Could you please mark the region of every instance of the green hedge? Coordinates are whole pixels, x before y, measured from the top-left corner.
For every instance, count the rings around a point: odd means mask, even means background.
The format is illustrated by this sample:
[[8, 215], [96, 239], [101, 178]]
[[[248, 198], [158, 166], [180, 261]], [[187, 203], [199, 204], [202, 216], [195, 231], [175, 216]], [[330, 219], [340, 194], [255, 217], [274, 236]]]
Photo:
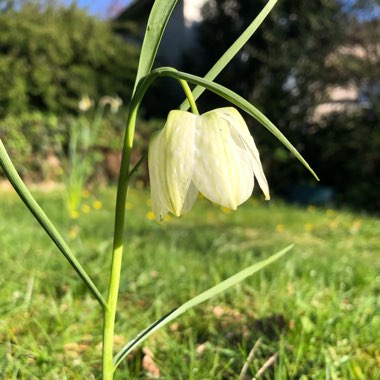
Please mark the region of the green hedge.
[[[36, 182], [50, 180], [62, 181], [67, 170], [68, 156], [68, 148], [70, 136], [70, 128], [81, 125], [79, 118], [86, 120], [91, 124], [94, 117], [92, 112], [76, 116], [69, 115], [63, 116], [57, 116], [36, 111], [29, 113], [25, 113], [18, 116], [8, 116], [0, 121], [0, 135], [8, 152], [21, 175], [27, 180]], [[107, 181], [115, 180], [117, 175], [117, 165], [123, 141], [126, 116], [126, 109], [123, 109], [116, 114], [105, 112], [105, 116], [101, 122], [99, 134], [93, 149], [99, 158], [98, 164], [94, 169], [94, 176]], [[150, 133], [162, 127], [164, 121], [158, 120], [144, 121], [139, 119], [132, 161], [135, 162], [148, 151], [148, 144]], [[147, 167], [143, 165], [140, 169], [137, 178], [145, 183], [147, 182]]]
[[0, 120], [0, 135], [9, 153], [17, 168], [22, 176], [32, 180], [44, 180], [59, 175], [52, 172], [53, 168], [48, 169], [47, 162], [49, 158], [61, 156], [62, 147], [67, 139], [67, 121], [58, 119], [59, 118], [51, 114], [43, 114], [39, 112], [33, 112], [10, 117]]
[[17, 114], [36, 109], [41, 111], [61, 114], [68, 111], [77, 112], [78, 100], [87, 93], [92, 99], [98, 99], [104, 95], [118, 95], [125, 100], [130, 96], [138, 54], [137, 48], [127, 43], [113, 32], [109, 24], [88, 15], [74, 5], [68, 8], [40, 5], [27, 2], [18, 7], [0, 11], [0, 118], [10, 114]]

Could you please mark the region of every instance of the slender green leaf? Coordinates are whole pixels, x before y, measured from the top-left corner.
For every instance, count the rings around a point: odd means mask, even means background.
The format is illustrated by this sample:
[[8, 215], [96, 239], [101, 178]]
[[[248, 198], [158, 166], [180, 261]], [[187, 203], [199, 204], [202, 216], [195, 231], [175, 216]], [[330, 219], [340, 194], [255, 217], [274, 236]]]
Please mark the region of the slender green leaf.
[[147, 154], [144, 154], [137, 162], [130, 171], [128, 175], [130, 179], [135, 173], [141, 166], [147, 158]]
[[[279, 0], [269, 0], [260, 13], [248, 27], [213, 66], [204, 78], [213, 81], [226, 66], [246, 43], [251, 37], [262, 23], [268, 15], [277, 2]], [[198, 85], [192, 92], [195, 100], [197, 100], [204, 91], [205, 89], [204, 87]], [[189, 109], [189, 103], [187, 99], [181, 104], [180, 109], [185, 110]]]
[[74, 269], [104, 309], [107, 308], [106, 302], [101, 294], [93, 282], [74, 255], [63, 238], [59, 233], [53, 224], [35, 200], [18, 174], [0, 138], [0, 165], [12, 185], [24, 203], [46, 232]]
[[140, 79], [149, 73], [152, 68], [159, 46], [161, 40], [169, 19], [178, 0], [155, 0], [155, 1], [151, 10], [147, 25], [145, 34], [141, 50], [138, 69], [135, 81], [134, 92]]
[[273, 135], [277, 137], [283, 145], [287, 147], [289, 151], [293, 153], [296, 158], [312, 173], [315, 178], [319, 181], [319, 178], [306, 161], [298, 151], [283, 134], [263, 113], [242, 97], [231, 90], [221, 85], [198, 76], [178, 71], [176, 69], [169, 67], [164, 67], [152, 71], [150, 75], [146, 77], [146, 82], [151, 82], [156, 76], [168, 76], [178, 79], [176, 80], [183, 79], [187, 81], [204, 87], [229, 101], [246, 112], [254, 118], [270, 131]]
[[190, 309], [204, 302], [217, 295], [250, 276], [259, 271], [280, 258], [293, 248], [292, 244], [272, 256], [249, 267], [241, 271], [213, 287], [209, 289], [188, 301], [181, 306], [175, 309], [155, 322], [150, 326], [139, 334], [136, 338], [123, 347], [119, 353], [114, 358], [115, 369], [121, 362], [135, 347], [141, 343], [156, 331], [170, 322]]

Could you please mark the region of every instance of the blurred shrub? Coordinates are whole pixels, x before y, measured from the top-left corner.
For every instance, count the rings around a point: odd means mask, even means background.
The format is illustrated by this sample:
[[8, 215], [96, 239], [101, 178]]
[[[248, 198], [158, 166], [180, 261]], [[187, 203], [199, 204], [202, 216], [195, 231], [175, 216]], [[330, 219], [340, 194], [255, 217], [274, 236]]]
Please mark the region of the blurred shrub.
[[[73, 128], [80, 127], [83, 123], [84, 115], [76, 116], [72, 115], [58, 116], [35, 111], [21, 114], [17, 116], [11, 115], [0, 120], [0, 135], [7, 149], [19, 172], [26, 180], [33, 181], [60, 180], [64, 182], [69, 169], [70, 159], [69, 154], [70, 136]], [[120, 153], [123, 143], [126, 114], [127, 109], [123, 108], [116, 114], [105, 112], [101, 120], [96, 139], [92, 144], [90, 154], [95, 154], [97, 158], [91, 181], [111, 182], [117, 180], [120, 160]], [[136, 163], [141, 157], [147, 154], [149, 138], [152, 132], [164, 126], [162, 120], [153, 120], [147, 121], [139, 120], [138, 125], [132, 160], [132, 164]], [[147, 185], [148, 178], [147, 165], [145, 161], [137, 173], [136, 179], [142, 183]], [[86, 113], [86, 119], [91, 120], [95, 115], [90, 112], [97, 112], [93, 110]]]
[[84, 93], [95, 99], [99, 99], [104, 94], [117, 94], [125, 99], [130, 95], [134, 73], [137, 66], [137, 49], [129, 44], [113, 33], [109, 24], [91, 17], [74, 5], [68, 8], [40, 4], [27, 1], [18, 6], [0, 10], [0, 117], [10, 114], [19, 114], [36, 109], [60, 114], [66, 111], [77, 111], [78, 101]]
[[[377, 114], [364, 110], [355, 114], [335, 114], [314, 125], [305, 125], [295, 141], [303, 142], [296, 145], [311, 164], [321, 179], [321, 183], [317, 184], [311, 176], [305, 177], [305, 170], [291, 154], [280, 146], [271, 151], [271, 146], [262, 137], [258, 143], [272, 192], [288, 197], [296, 185], [310, 187], [321, 186], [335, 189], [337, 205], [347, 205], [372, 212], [380, 212], [378, 192], [380, 187], [380, 135], [378, 131], [379, 119]], [[77, 125], [82, 116], [57, 116], [37, 112], [23, 114], [17, 117], [10, 116], [0, 121], [0, 134], [9, 153], [23, 177], [33, 181], [56, 180], [64, 181], [67, 174], [69, 165], [68, 152], [70, 127]], [[126, 108], [117, 114], [107, 113], [102, 120], [98, 135], [91, 152], [98, 156], [91, 181], [111, 182], [116, 181], [120, 162], [120, 152], [123, 142]], [[147, 155], [149, 138], [152, 132], [162, 128], [164, 120], [152, 119], [148, 121], [139, 120], [136, 130], [136, 136], [131, 164], [136, 163], [142, 156]], [[136, 174], [135, 179], [142, 185], [148, 185], [148, 175], [146, 160]]]
[[35, 181], [58, 176], [60, 172], [58, 158], [58, 154], [67, 138], [67, 132], [66, 125], [64, 120], [60, 120], [55, 116], [51, 114], [45, 114], [35, 111], [36, 112], [24, 113], [18, 116], [11, 115], [1, 120], [0, 121], [0, 135], [10, 155], [21, 175]]

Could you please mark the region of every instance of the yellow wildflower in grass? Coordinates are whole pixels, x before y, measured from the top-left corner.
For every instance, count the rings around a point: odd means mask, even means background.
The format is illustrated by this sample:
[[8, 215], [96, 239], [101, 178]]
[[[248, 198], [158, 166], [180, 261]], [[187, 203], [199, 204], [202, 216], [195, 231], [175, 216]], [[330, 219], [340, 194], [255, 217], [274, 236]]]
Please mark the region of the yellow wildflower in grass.
[[153, 211], [148, 211], [146, 215], [147, 219], [152, 220], [156, 219], [155, 218], [155, 215]]
[[220, 207], [221, 211], [225, 214], [227, 215], [231, 213], [232, 210], [228, 208], [224, 207]]
[[270, 198], [268, 185], [263, 170], [257, 148], [246, 124], [239, 112], [231, 106], [214, 110], [201, 115], [196, 115], [189, 112], [175, 110], [170, 112], [166, 123], [163, 129], [152, 136], [149, 146], [148, 164], [151, 185], [152, 207], [157, 219], [162, 221], [169, 211], [177, 216], [183, 215], [192, 208], [200, 192], [209, 200], [223, 207], [233, 210], [251, 197], [256, 178], [267, 200]]
[[82, 194], [83, 198], [89, 198], [90, 196], [90, 192], [87, 190], [83, 190]]
[[279, 232], [280, 232], [280, 233], [285, 231], [285, 226], [282, 224], [277, 224], [276, 227], [276, 231]]
[[93, 203], [93, 208], [97, 210], [101, 209], [103, 206], [102, 202], [98, 200], [95, 200]]
[[91, 210], [90, 206], [86, 204], [85, 204], [81, 206], [81, 210], [84, 214], [88, 214]]
[[71, 219], [78, 219], [80, 215], [78, 211], [74, 210], [70, 210], [69, 215]]

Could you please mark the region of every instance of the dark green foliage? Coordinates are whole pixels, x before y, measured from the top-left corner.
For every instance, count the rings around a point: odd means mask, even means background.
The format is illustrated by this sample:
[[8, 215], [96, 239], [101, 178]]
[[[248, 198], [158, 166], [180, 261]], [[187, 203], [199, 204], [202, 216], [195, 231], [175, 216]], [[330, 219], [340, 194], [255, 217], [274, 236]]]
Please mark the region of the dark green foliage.
[[[53, 114], [42, 113], [37, 111], [25, 113], [17, 116], [10, 115], [0, 120], [0, 136], [18, 171], [24, 179], [35, 182], [44, 181], [63, 181], [69, 170], [68, 153], [71, 129], [79, 127], [83, 123], [88, 123], [94, 128], [94, 110], [91, 110], [80, 116], [68, 115], [57, 116]], [[122, 107], [116, 115], [109, 111], [106, 107], [96, 141], [91, 151], [97, 155], [97, 163], [90, 181], [116, 181], [119, 171], [120, 152], [123, 141], [126, 116], [126, 109]], [[139, 119], [135, 136], [134, 149], [132, 155], [132, 164], [136, 163], [142, 156], [147, 155], [149, 138], [152, 132], [159, 130], [164, 124], [164, 120], [153, 119], [148, 122]], [[144, 185], [148, 186], [148, 178], [147, 161], [139, 169], [135, 179]], [[4, 174], [1, 170], [0, 179], [4, 178]]]
[[[278, 2], [271, 13], [242, 50], [216, 80], [231, 88], [246, 98], [259, 108], [275, 123], [313, 167], [315, 163], [304, 149], [303, 141], [307, 126], [307, 119], [312, 113], [315, 106], [323, 99], [325, 87], [329, 83], [326, 59], [330, 53], [336, 50], [342, 40], [344, 15], [337, 0], [296, 1], [284, 0]], [[200, 45], [200, 53], [191, 55], [208, 59], [197, 61], [197, 71], [202, 75], [211, 67], [213, 63], [252, 21], [264, 6], [265, 1], [236, 0], [209, 0], [203, 9], [204, 22], [199, 25], [198, 38]], [[253, 128], [252, 133], [258, 144], [273, 191], [286, 193], [294, 183], [294, 172], [301, 173], [300, 177], [307, 180], [313, 180], [305, 170], [292, 161], [292, 158], [264, 128], [247, 119]], [[223, 104], [220, 100], [206, 93], [199, 101], [199, 106], [205, 110]]]
[[[93, 117], [92, 113], [80, 116], [67, 115], [58, 117], [53, 114], [48, 114], [35, 111], [16, 116], [10, 115], [0, 121], [0, 136], [15, 165], [22, 177], [33, 181], [62, 180], [68, 169], [68, 150], [70, 129], [78, 127], [83, 119], [92, 124]], [[117, 114], [106, 112], [104, 118], [102, 119], [97, 141], [93, 148], [100, 161], [95, 170], [97, 178], [108, 179], [117, 176], [117, 162], [112, 165], [112, 169], [107, 167], [107, 156], [121, 149], [125, 119], [125, 115], [122, 111]]]
[[78, 101], [85, 93], [96, 100], [103, 95], [112, 95], [117, 94], [126, 100], [130, 94], [134, 72], [137, 62], [137, 50], [114, 34], [107, 23], [91, 17], [75, 6], [66, 9], [52, 6], [43, 6], [27, 2], [25, 5], [0, 12], [0, 116], [7, 114], [19, 114], [27, 110], [35, 109], [57, 113], [77, 110]]
[[[335, 0], [297, 1], [285, 0], [278, 2], [271, 14], [221, 76], [219, 80], [264, 109], [281, 127], [297, 120], [302, 120], [310, 109], [318, 100], [316, 96], [324, 83], [320, 80], [327, 75], [324, 71], [326, 57], [340, 42], [342, 15], [339, 2]], [[251, 22], [263, 7], [266, 1], [234, 0], [210, 0], [203, 9], [204, 22], [199, 25], [198, 38], [201, 48], [201, 57], [208, 57], [200, 65], [199, 70], [205, 72], [211, 65]]]
[[[59, 165], [54, 158], [58, 157], [61, 149], [68, 137], [67, 119], [59, 120], [54, 114], [45, 114], [35, 111], [36, 112], [26, 113], [16, 116], [10, 115], [0, 121], [0, 135], [10, 155], [21, 175], [33, 180], [54, 179], [60, 174], [59, 169]], [[55, 161], [50, 161], [54, 168], [49, 166], [49, 158]]]
[[335, 114], [324, 120], [322, 125], [305, 139], [306, 150], [315, 163], [314, 167], [320, 176], [322, 182], [337, 190], [337, 202], [349, 204], [357, 208], [362, 208], [374, 212], [380, 213], [380, 200], [379, 196], [380, 182], [380, 146], [379, 117], [370, 112], [364, 111], [353, 115], [341, 114]]
[[[217, 80], [233, 89], [259, 107], [285, 134], [321, 177], [321, 185], [334, 187], [337, 194], [337, 201], [374, 211], [379, 209], [377, 188], [373, 178], [379, 178], [375, 168], [379, 165], [376, 143], [379, 139], [379, 74], [380, 60], [378, 41], [380, 22], [371, 16], [379, 6], [377, 2], [353, 1], [347, 4], [337, 0], [283, 0], [278, 2], [273, 11], [248, 43]], [[188, 69], [203, 75], [249, 24], [264, 6], [265, 1], [236, 0], [210, 0], [203, 8], [204, 21], [199, 25], [198, 36], [201, 51], [187, 59]], [[287, 195], [295, 184], [305, 183], [316, 184], [307, 172], [262, 128], [250, 121], [253, 127], [252, 132], [258, 143], [264, 165], [273, 191]], [[330, 114], [328, 118], [316, 117], [315, 106], [328, 101], [329, 88], [334, 85], [355, 88], [360, 95], [357, 103], [349, 104], [352, 112], [348, 113], [342, 108], [338, 114]], [[206, 93], [199, 101], [200, 108], [206, 110], [222, 104], [220, 100]]]

